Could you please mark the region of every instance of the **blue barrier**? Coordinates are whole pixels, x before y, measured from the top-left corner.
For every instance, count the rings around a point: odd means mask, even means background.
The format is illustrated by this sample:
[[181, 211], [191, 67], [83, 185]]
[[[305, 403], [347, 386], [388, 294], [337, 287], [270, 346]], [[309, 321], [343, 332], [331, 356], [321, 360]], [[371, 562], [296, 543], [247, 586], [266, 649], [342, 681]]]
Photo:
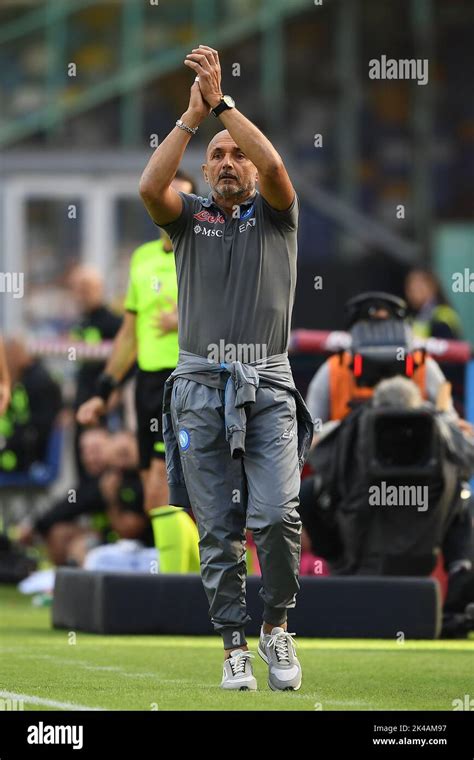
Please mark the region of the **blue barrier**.
[[51, 433], [48, 442], [45, 461], [34, 463], [27, 472], [20, 472], [0, 473], [0, 489], [5, 488], [44, 488], [50, 485], [56, 480], [59, 475], [61, 460], [61, 454], [63, 445], [64, 433], [62, 427], [56, 426]]

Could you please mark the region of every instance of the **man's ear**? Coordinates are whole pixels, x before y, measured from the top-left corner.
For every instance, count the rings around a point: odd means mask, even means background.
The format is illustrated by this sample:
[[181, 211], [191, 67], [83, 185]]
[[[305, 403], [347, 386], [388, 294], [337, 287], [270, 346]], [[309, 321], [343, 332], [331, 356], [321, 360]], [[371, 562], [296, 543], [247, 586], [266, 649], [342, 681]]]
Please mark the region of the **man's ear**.
[[207, 164], [203, 163], [201, 167], [202, 169], [203, 175], [206, 182], [207, 183], [209, 184], [209, 181], [207, 171]]

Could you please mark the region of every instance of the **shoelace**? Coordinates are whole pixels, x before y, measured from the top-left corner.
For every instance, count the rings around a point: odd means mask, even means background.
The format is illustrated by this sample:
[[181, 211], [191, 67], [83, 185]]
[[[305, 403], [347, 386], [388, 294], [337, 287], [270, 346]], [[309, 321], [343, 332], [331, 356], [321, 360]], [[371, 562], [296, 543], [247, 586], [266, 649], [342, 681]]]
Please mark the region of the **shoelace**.
[[254, 658], [254, 655], [247, 651], [245, 651], [240, 654], [233, 656], [229, 658], [231, 668], [233, 675], [240, 675], [244, 673], [247, 660]]
[[297, 646], [293, 639], [296, 633], [290, 633], [285, 631], [285, 632], [270, 635], [268, 642], [268, 646], [273, 647], [276, 653], [277, 659], [280, 664], [290, 664], [289, 649], [290, 642], [293, 648]]

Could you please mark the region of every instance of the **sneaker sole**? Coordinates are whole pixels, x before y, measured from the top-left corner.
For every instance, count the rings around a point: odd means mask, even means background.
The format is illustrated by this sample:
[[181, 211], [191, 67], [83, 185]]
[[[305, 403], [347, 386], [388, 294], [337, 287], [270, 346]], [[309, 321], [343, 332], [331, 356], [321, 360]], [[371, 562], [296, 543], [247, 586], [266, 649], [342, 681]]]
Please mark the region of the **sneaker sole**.
[[[273, 686], [269, 679], [267, 682], [270, 689], [274, 691], [297, 691], [301, 688], [301, 683], [296, 687], [291, 686], [280, 688]], [[261, 649], [259, 644], [257, 648], [257, 652], [267, 665], [269, 664], [268, 658]]]
[[257, 691], [257, 687], [253, 688], [247, 687], [249, 686], [231, 687], [226, 687], [220, 686], [221, 689], [225, 691]]
[[256, 691], [258, 690], [258, 686], [256, 682], [255, 681], [255, 685], [251, 686], [245, 685], [245, 684], [238, 686], [239, 685], [231, 686], [224, 686], [222, 683], [219, 685], [222, 690], [229, 691]]
[[290, 686], [282, 688], [277, 687], [273, 686], [269, 679], [268, 681], [268, 685], [271, 690], [276, 691], [297, 691], [301, 688], [301, 683], [296, 687]]

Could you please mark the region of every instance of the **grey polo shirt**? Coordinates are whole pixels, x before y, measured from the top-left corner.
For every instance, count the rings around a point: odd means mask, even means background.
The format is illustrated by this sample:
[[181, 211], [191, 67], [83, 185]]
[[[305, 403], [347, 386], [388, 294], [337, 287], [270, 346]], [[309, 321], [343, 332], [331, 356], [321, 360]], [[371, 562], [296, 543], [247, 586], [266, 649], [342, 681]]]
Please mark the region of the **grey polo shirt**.
[[288, 344], [296, 281], [298, 202], [296, 197], [288, 210], [278, 211], [272, 208], [258, 192], [239, 206], [237, 218], [225, 214], [214, 202], [211, 194], [206, 198], [180, 192], [183, 202], [182, 212], [178, 219], [162, 227], [172, 239], [176, 263], [178, 287], [179, 348], [217, 361], [251, 361], [286, 352]]

